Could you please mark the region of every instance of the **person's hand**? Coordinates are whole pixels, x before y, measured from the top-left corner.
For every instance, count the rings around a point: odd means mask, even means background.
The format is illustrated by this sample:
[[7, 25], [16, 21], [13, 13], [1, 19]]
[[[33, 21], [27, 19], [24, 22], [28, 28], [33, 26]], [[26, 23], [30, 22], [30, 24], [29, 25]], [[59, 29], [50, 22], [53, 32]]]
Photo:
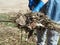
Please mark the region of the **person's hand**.
[[44, 2], [44, 4], [48, 2], [48, 0], [42, 0], [40, 1]]

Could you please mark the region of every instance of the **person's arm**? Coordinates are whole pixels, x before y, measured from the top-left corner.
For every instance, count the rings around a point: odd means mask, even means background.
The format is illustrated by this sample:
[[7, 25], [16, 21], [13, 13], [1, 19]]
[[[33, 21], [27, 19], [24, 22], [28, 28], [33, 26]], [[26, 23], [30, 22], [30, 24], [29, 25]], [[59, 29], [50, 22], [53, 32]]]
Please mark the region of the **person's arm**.
[[39, 12], [42, 7], [49, 1], [47, 0], [41, 0], [36, 7], [33, 7], [35, 8], [31, 11], [34, 12]]

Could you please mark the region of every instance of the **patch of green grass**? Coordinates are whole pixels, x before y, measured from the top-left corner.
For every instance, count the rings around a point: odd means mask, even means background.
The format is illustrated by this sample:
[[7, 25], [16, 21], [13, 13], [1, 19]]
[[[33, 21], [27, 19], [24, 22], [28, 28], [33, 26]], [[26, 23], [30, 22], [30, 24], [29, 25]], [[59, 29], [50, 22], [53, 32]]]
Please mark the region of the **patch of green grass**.
[[[0, 20], [9, 20], [10, 16], [9, 14], [1, 13], [0, 14]], [[17, 25], [11, 22], [0, 22], [0, 24], [4, 24], [2, 25], [14, 27]]]
[[16, 24], [15, 23], [7, 22], [1, 22], [1, 24], [7, 26], [16, 27]]
[[8, 20], [9, 16], [8, 14], [2, 13], [0, 15], [0, 19], [4, 19]]

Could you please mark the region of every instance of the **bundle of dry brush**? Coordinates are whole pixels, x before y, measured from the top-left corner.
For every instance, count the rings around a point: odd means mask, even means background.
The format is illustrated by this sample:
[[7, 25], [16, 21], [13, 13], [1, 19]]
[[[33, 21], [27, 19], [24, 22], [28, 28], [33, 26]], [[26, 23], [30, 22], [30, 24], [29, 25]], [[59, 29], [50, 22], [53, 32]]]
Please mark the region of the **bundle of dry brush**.
[[[23, 28], [28, 32], [29, 32], [28, 37], [29, 39], [31, 35], [32, 36], [34, 30], [36, 30], [40, 28], [44, 29], [55, 30], [59, 32], [60, 32], [60, 24], [58, 24], [54, 22], [50, 19], [49, 20], [48, 16], [40, 12], [36, 13], [28, 12], [30, 13], [23, 14], [19, 13], [21, 14], [18, 14], [18, 18], [16, 18], [15, 22], [17, 23], [19, 28], [21, 28], [19, 27]], [[43, 31], [43, 30], [42, 29], [42, 31]]]
[[[23, 28], [27, 31], [25, 32], [29, 32], [28, 38], [32, 35], [33, 31], [38, 29], [39, 28], [47, 29], [52, 30], [50, 29], [55, 30], [59, 32], [60, 32], [60, 24], [58, 24], [54, 22], [50, 19], [49, 20], [48, 16], [43, 13], [40, 12], [36, 13], [29, 12], [29, 13], [24, 14], [18, 13], [17, 16], [11, 19], [10, 22], [12, 22], [16, 23], [18, 28]], [[8, 19], [8, 21], [9, 21], [9, 20]], [[43, 31], [43, 30], [42, 29], [42, 31]]]
[[38, 12], [40, 13], [35, 13], [29, 12], [31, 13], [27, 13], [23, 15], [21, 13], [20, 17], [16, 19], [16, 23], [22, 26], [26, 26], [32, 30], [33, 29], [37, 29], [38, 27], [42, 27], [46, 29], [50, 29], [48, 30], [52, 29], [55, 30], [59, 32], [60, 30], [60, 24], [58, 24], [54, 22], [50, 19], [49, 19], [47, 15], [43, 15], [45, 14]]

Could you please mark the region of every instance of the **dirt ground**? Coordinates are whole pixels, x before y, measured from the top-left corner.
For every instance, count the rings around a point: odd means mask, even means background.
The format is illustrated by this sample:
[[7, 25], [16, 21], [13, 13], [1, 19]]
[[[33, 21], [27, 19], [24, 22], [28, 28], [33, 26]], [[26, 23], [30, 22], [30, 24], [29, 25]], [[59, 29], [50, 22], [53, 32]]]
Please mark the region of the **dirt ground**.
[[[32, 38], [31, 37], [30, 42], [26, 42], [27, 36], [27, 32], [26, 34], [23, 30], [16, 28], [18, 27], [14, 27], [6, 26], [2, 24], [0, 24], [0, 45], [35, 45], [37, 43], [33, 43], [36, 41], [32, 42]], [[33, 39], [34, 39], [34, 38], [33, 37]]]
[[0, 13], [4, 13], [11, 12], [16, 12], [20, 11], [24, 13], [28, 10], [29, 10], [28, 5], [28, 0], [0, 0]]

